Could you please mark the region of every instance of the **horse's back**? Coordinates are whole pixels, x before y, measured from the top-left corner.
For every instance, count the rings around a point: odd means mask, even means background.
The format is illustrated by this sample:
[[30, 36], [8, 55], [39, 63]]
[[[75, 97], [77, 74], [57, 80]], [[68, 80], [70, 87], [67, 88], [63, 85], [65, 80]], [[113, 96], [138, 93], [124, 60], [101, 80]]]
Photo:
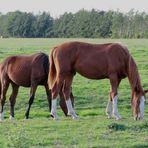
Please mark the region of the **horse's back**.
[[117, 43], [99, 44], [93, 44], [78, 42], [70, 42], [61, 45], [57, 47], [54, 53], [55, 57], [53, 58], [57, 58], [59, 62], [56, 63], [60, 66], [57, 67], [60, 67], [61, 73], [69, 73], [75, 71], [88, 78], [93, 79], [97, 79], [108, 78], [110, 73], [121, 71], [119, 72], [121, 75], [125, 75], [125, 71], [127, 61], [129, 54], [127, 49], [121, 45]]

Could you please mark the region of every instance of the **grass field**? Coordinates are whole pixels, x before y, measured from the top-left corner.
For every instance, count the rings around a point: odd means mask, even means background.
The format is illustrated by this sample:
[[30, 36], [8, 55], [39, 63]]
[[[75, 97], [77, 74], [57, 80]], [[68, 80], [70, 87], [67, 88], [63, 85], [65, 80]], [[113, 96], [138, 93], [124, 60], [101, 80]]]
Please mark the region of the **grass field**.
[[[103, 80], [95, 81], [84, 78], [77, 74], [74, 79], [73, 86], [73, 91], [75, 98], [75, 109], [80, 118], [80, 121], [73, 121], [70, 117], [65, 117], [58, 105], [58, 114], [61, 120], [59, 121], [53, 121], [49, 116], [48, 106], [44, 88], [39, 87], [37, 91], [35, 100], [32, 106], [29, 120], [24, 120], [24, 116], [28, 101], [29, 93], [29, 88], [21, 88], [18, 95], [15, 107], [15, 121], [9, 121], [9, 96], [11, 92], [11, 87], [7, 94], [7, 98], [5, 106], [5, 120], [0, 123], [0, 148], [10, 147], [19, 148], [90, 148], [121, 148], [119, 147], [128, 148], [148, 148], [148, 105], [145, 106], [145, 119], [142, 121], [134, 121], [132, 115], [130, 103], [130, 87], [127, 79], [122, 80], [119, 89], [119, 113], [123, 116], [122, 120], [118, 121], [114, 119], [107, 119], [105, 112], [105, 108], [108, 100], [109, 84], [109, 80]], [[42, 51], [48, 54], [51, 48], [66, 41], [76, 40], [93, 43], [120, 42], [126, 45], [134, 58], [138, 66], [142, 84], [145, 89], [148, 89], [148, 39], [121, 39], [117, 40], [109, 39], [0, 39], [0, 62], [6, 57], [10, 55], [29, 54]]]

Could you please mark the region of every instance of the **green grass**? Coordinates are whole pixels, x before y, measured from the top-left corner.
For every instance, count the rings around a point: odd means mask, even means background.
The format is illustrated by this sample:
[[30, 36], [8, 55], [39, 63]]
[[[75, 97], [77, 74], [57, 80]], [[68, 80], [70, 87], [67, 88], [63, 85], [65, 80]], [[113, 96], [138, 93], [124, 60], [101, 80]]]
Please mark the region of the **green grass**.
[[[142, 121], [134, 121], [132, 115], [130, 103], [130, 87], [127, 79], [122, 80], [119, 89], [119, 111], [123, 118], [121, 121], [115, 121], [115, 119], [107, 119], [105, 112], [105, 108], [108, 100], [109, 84], [109, 80], [101, 80], [97, 81], [89, 80], [77, 74], [74, 79], [73, 86], [73, 91], [75, 98], [75, 109], [80, 118], [80, 121], [73, 121], [70, 117], [65, 117], [58, 105], [58, 114], [62, 120], [58, 121], [53, 121], [49, 116], [48, 105], [44, 88], [39, 87], [36, 93], [36, 97], [31, 109], [29, 120], [24, 120], [24, 116], [27, 105], [29, 94], [29, 88], [21, 88], [18, 95], [15, 107], [15, 121], [9, 121], [9, 96], [11, 92], [11, 88], [9, 89], [5, 106], [5, 120], [0, 123], [0, 148], [6, 147], [23, 148], [61, 148], [107, 148], [121, 148], [119, 147], [128, 148], [148, 148], [148, 105], [145, 106], [145, 119]], [[117, 39], [119, 40], [111, 39], [0, 39], [0, 62], [6, 57], [10, 55], [21, 54], [30, 54], [41, 51], [48, 54], [53, 47], [66, 41], [76, 40], [93, 43], [120, 42], [127, 46], [130, 52], [136, 61], [141, 78], [142, 84], [145, 89], [148, 89], [148, 39]]]

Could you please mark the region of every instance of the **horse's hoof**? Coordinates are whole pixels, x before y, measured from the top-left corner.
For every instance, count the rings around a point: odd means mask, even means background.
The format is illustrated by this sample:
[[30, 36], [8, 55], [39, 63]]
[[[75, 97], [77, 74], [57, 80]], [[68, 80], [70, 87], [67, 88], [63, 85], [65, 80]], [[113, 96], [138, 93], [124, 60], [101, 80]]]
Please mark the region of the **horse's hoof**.
[[145, 118], [143, 117], [134, 117], [135, 122], [136, 121], [139, 120], [143, 120]]
[[53, 118], [55, 117], [51, 114], [49, 115]]
[[56, 114], [56, 116], [52, 114], [49, 115], [53, 118], [53, 120], [59, 121], [57, 120], [61, 120], [60, 119]]
[[26, 116], [25, 119], [28, 120], [30, 118]]
[[108, 120], [109, 119], [112, 119], [112, 116], [111, 115], [107, 115]]
[[79, 119], [78, 115], [77, 117], [72, 116], [72, 119], [75, 120], [79, 120]]
[[52, 118], [54, 119], [52, 120], [58, 121], [61, 119], [57, 116]]
[[14, 120], [14, 116], [13, 118], [10, 114], [9, 118], [10, 120]]
[[80, 118], [77, 116], [75, 112], [69, 112], [68, 111], [67, 116], [71, 116], [72, 119], [77, 120]]
[[79, 120], [79, 118], [76, 114], [72, 114], [71, 117], [73, 120]]
[[4, 114], [2, 113], [0, 113], [0, 121], [3, 121], [4, 119]]
[[121, 120], [123, 118], [120, 116], [116, 116], [115, 119], [117, 120]]

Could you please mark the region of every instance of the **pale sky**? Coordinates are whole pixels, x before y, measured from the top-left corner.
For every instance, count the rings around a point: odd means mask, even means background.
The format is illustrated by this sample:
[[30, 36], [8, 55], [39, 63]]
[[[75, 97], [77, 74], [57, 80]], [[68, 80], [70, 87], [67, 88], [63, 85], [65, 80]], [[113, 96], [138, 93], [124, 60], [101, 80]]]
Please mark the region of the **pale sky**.
[[119, 9], [122, 12], [127, 12], [133, 8], [136, 10], [148, 12], [148, 0], [0, 0], [0, 12], [5, 13], [12, 11], [20, 10], [21, 11], [37, 13], [40, 11], [40, 12], [47, 11], [45, 12], [50, 12], [51, 16], [56, 17], [57, 17], [65, 12], [72, 12], [74, 13], [83, 8], [87, 10], [91, 10], [92, 8], [100, 10], [106, 10], [104, 11], [111, 10], [115, 10]]

